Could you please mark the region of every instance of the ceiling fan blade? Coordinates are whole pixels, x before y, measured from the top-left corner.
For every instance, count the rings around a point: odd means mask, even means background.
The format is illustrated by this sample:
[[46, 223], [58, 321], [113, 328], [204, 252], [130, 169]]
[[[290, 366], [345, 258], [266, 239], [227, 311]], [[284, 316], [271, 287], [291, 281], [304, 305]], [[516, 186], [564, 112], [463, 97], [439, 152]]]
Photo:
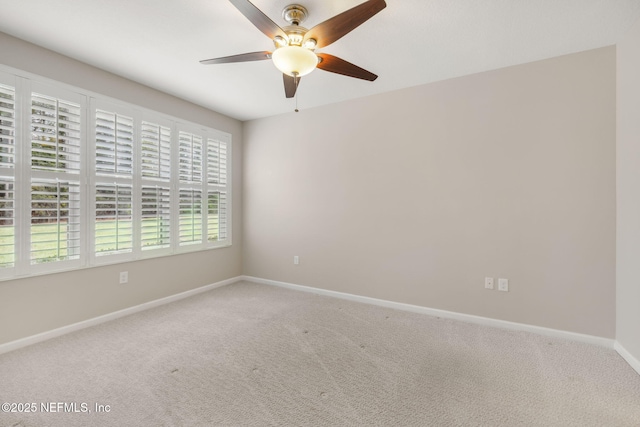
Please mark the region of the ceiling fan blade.
[[259, 9], [248, 0], [229, 0], [233, 5], [262, 32], [271, 39], [274, 39], [278, 35], [287, 40], [287, 35], [281, 28]]
[[317, 68], [327, 71], [351, 77], [372, 81], [376, 80], [378, 76], [364, 69], [337, 57], [326, 53], [318, 53], [317, 56], [322, 60], [318, 63]]
[[255, 52], [235, 55], [223, 57], [204, 60], [201, 60], [200, 63], [204, 65], [219, 64], [227, 63], [244, 62], [266, 60], [271, 58], [271, 52], [265, 51], [260, 52]]
[[296, 78], [293, 77], [283, 73], [283, 78], [286, 98], [293, 98], [295, 95], [298, 86], [300, 82], [300, 77]]
[[369, 0], [355, 7], [333, 17], [317, 25], [308, 31], [305, 36], [305, 40], [310, 39], [315, 39], [317, 43], [316, 48], [324, 47], [338, 40], [365, 22], [386, 7], [385, 0]]

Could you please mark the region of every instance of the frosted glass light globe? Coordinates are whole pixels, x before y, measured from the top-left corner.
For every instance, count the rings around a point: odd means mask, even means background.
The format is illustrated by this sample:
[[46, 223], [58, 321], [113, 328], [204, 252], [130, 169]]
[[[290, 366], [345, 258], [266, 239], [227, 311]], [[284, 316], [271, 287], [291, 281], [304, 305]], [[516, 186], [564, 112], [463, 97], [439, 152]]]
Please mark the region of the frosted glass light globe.
[[275, 66], [283, 73], [293, 77], [300, 77], [308, 74], [315, 69], [318, 63], [318, 58], [311, 50], [298, 46], [293, 45], [291, 46], [286, 46], [276, 49], [272, 54], [272, 59]]

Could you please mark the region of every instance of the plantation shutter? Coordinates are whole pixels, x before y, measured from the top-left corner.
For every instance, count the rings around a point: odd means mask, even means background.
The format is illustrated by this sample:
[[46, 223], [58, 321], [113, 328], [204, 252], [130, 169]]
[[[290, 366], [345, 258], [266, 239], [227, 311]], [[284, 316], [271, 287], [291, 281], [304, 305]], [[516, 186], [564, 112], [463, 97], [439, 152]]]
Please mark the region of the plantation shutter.
[[193, 183], [202, 182], [203, 162], [203, 155], [202, 137], [186, 132], [179, 132], [179, 177], [181, 182], [191, 182]]
[[95, 209], [96, 217], [95, 240], [95, 249], [97, 255], [103, 255], [127, 252], [131, 252], [133, 247], [133, 236], [132, 221], [133, 217], [132, 198], [132, 185], [111, 184], [96, 184], [96, 200]]
[[0, 84], [0, 168], [7, 169], [14, 169], [15, 159], [15, 93], [14, 88]]
[[15, 174], [15, 91], [13, 87], [0, 84], [0, 269], [11, 268], [15, 266], [15, 214], [15, 190], [14, 186]]
[[230, 158], [232, 154], [231, 134], [98, 95], [52, 81], [40, 80], [37, 76], [21, 74], [20, 70], [7, 72], [0, 70], [0, 280], [202, 250], [231, 245], [231, 199]]
[[95, 108], [95, 169], [96, 175], [94, 209], [95, 216], [94, 235], [94, 253], [97, 257], [121, 254], [132, 254], [134, 245], [133, 224], [134, 211], [133, 182], [134, 160], [134, 121], [132, 117], [102, 108]]
[[171, 141], [171, 133], [168, 127], [155, 124], [143, 121], [141, 127], [141, 173], [143, 178], [151, 178], [160, 179], [166, 181], [170, 180], [170, 163]]
[[180, 246], [202, 244], [204, 231], [202, 182], [203, 176], [203, 138], [196, 134], [184, 131], [179, 131], [179, 153], [178, 162], [179, 184], [179, 203], [178, 242]]
[[223, 241], [227, 239], [227, 192], [214, 191], [208, 193], [208, 208], [207, 223], [208, 241], [211, 242]]
[[164, 248], [168, 248], [170, 243], [170, 217], [170, 193], [169, 188], [154, 186], [142, 186], [142, 211], [141, 240], [142, 250], [146, 250]]
[[78, 182], [60, 181], [33, 180], [31, 186], [31, 237], [30, 258], [32, 264], [79, 259], [80, 253], [80, 187]]
[[140, 197], [141, 201], [140, 210], [140, 246], [145, 256], [159, 251], [169, 253], [171, 249], [173, 226], [171, 203], [172, 193], [171, 189], [172, 147], [171, 140], [172, 136], [171, 127], [146, 120], [142, 120], [140, 126]]
[[208, 139], [207, 166], [207, 178], [209, 184], [221, 185], [223, 186], [227, 184], [227, 144], [216, 140]]
[[180, 189], [179, 194], [179, 241], [180, 245], [184, 245], [202, 243], [202, 192], [198, 189]]
[[15, 266], [15, 191], [13, 179], [4, 178], [0, 178], [0, 268], [9, 268]]
[[217, 242], [226, 240], [228, 236], [227, 205], [227, 146], [226, 142], [211, 139], [207, 140], [207, 172], [208, 194], [207, 201], [208, 205], [207, 214], [207, 240], [210, 242]]
[[100, 174], [121, 175], [131, 175], [133, 170], [133, 119], [128, 117], [113, 113], [100, 110], [96, 110], [96, 173]]
[[32, 97], [31, 126], [32, 137], [31, 146], [31, 166], [33, 170], [54, 171], [77, 174], [80, 170], [80, 131], [81, 109], [80, 105], [34, 93]]
[[30, 218], [30, 265], [75, 260], [80, 260], [81, 234], [80, 230], [81, 216], [81, 190], [80, 186], [81, 152], [81, 130], [82, 108], [80, 104], [55, 97], [33, 92], [31, 96], [31, 136], [30, 153], [31, 175]]

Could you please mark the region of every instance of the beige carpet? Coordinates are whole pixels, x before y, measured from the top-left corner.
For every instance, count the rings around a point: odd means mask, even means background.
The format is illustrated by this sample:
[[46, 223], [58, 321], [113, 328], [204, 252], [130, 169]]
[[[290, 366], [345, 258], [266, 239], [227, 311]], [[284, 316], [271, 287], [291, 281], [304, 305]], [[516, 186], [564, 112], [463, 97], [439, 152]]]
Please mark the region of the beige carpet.
[[[36, 403], [36, 413], [0, 413], [1, 426], [361, 426], [640, 426], [640, 377], [613, 350], [526, 333], [491, 328], [250, 283], [238, 283], [0, 356], [0, 402]], [[96, 404], [110, 407], [108, 412], [95, 412]], [[62, 412], [42, 412], [48, 407]]]

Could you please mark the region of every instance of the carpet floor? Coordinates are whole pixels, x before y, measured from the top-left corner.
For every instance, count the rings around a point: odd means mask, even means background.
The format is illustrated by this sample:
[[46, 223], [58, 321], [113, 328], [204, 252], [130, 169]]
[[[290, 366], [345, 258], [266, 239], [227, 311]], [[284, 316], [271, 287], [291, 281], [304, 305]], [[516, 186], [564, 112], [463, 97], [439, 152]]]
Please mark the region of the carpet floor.
[[0, 403], [14, 403], [0, 412], [0, 426], [423, 426], [640, 426], [640, 377], [613, 349], [521, 332], [499, 329], [242, 281], [173, 303], [82, 330], [0, 356]]

